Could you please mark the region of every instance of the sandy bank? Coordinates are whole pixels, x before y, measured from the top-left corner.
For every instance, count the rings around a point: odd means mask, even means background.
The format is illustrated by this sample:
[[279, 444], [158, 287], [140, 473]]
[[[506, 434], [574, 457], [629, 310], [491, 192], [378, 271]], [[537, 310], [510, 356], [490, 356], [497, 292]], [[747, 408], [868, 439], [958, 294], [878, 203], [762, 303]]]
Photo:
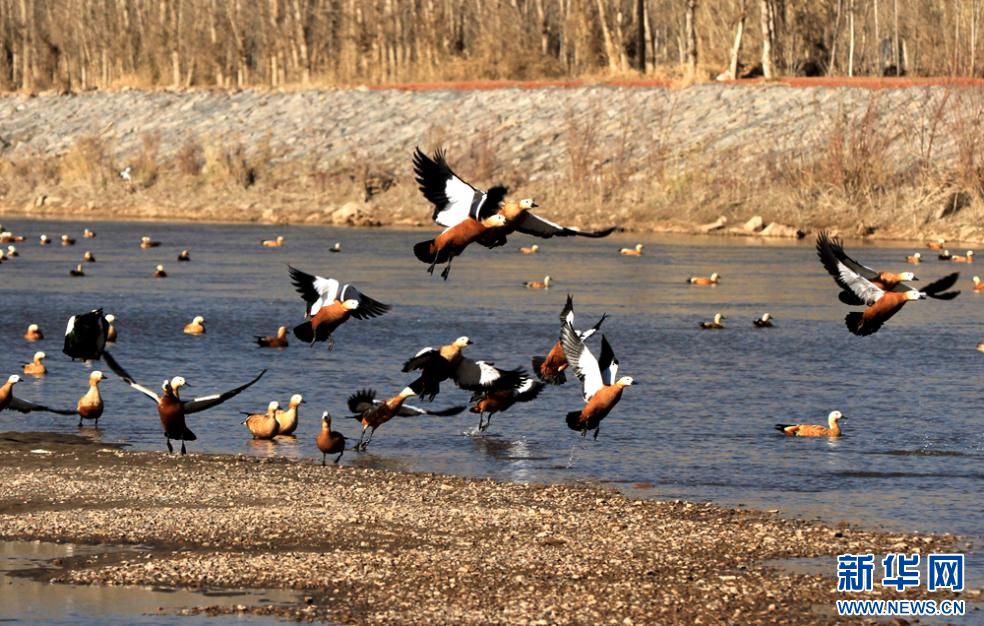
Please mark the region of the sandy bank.
[[442, 476], [221, 456], [190, 455], [185, 458], [99, 447], [67, 435], [53, 439], [41, 434], [0, 433], [0, 538], [149, 545], [157, 550], [131, 559], [66, 563], [56, 580], [76, 583], [304, 589], [309, 602], [289, 609], [253, 607], [249, 610], [348, 623], [676, 623], [813, 624], [834, 623], [835, 579], [791, 574], [760, 565], [761, 561], [777, 558], [831, 556], [830, 574], [835, 573], [834, 555], [845, 552], [929, 551], [954, 544], [953, 537], [879, 533], [781, 518], [773, 514], [682, 502], [633, 501], [611, 491], [590, 487], [517, 485]]

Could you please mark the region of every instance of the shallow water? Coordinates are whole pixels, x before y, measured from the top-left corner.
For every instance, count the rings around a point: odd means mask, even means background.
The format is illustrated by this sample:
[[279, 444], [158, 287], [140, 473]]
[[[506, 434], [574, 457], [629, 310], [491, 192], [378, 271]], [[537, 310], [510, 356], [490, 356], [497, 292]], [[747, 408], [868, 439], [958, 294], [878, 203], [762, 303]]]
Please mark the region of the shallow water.
[[[979, 409], [983, 295], [968, 291], [971, 271], [932, 260], [914, 268], [925, 282], [960, 268], [963, 294], [952, 302], [912, 302], [876, 335], [859, 339], [846, 331], [835, 285], [818, 262], [811, 242], [655, 237], [541, 242], [541, 255], [519, 255], [514, 249], [530, 240], [516, 236], [505, 250], [472, 249], [456, 261], [449, 282], [427, 276], [409, 250], [426, 232], [242, 225], [39, 222], [3, 219], [5, 226], [31, 236], [20, 257], [0, 266], [4, 290], [0, 329], [6, 349], [0, 356], [0, 372], [13, 372], [39, 348], [48, 352], [49, 375], [17, 386], [21, 398], [70, 407], [85, 388], [87, 367], [60, 354], [61, 336], [68, 315], [101, 306], [119, 317], [120, 342], [111, 351], [138, 380], [155, 389], [165, 377], [181, 374], [195, 386], [187, 391], [198, 396], [232, 387], [269, 368], [264, 380], [228, 404], [188, 419], [198, 438], [189, 451], [320, 458], [313, 443], [323, 408], [333, 412], [336, 429], [357, 439], [357, 422], [344, 420], [346, 395], [366, 385], [392, 396], [412, 379], [399, 368], [416, 350], [467, 334], [474, 342], [467, 354], [507, 367], [528, 366], [532, 355], [546, 353], [558, 335], [558, 315], [568, 292], [574, 294], [579, 327], [590, 325], [606, 310], [611, 317], [603, 327], [626, 373], [636, 380], [593, 442], [567, 429], [563, 415], [582, 406], [577, 383], [547, 388], [538, 400], [495, 416], [485, 436], [476, 436], [474, 414], [394, 420], [380, 428], [367, 454], [347, 452], [341, 463], [535, 481], [607, 481], [638, 494], [663, 498], [703, 499], [893, 528], [984, 535], [981, 495], [984, 484], [984, 417]], [[303, 320], [303, 305], [287, 279], [286, 264], [338, 278], [395, 307], [376, 321], [351, 320], [336, 333], [336, 350], [293, 343], [284, 351], [258, 349], [251, 338]], [[107, 414], [90, 436], [150, 450], [165, 449], [154, 407], [149, 400], [114, 379], [104, 384]], [[284, 403], [296, 391], [306, 398], [296, 439], [252, 442], [237, 411], [263, 409], [272, 398]], [[786, 439], [771, 428], [775, 422], [822, 422], [833, 408], [849, 416], [840, 440]], [[852, 245], [847, 251], [873, 267], [902, 271], [913, 247]], [[73, 417], [0, 413], [0, 429], [77, 431]], [[75, 247], [37, 246], [39, 233], [78, 235]], [[86, 248], [98, 257], [83, 280], [67, 276]], [[207, 336], [182, 335], [181, 326], [199, 313], [208, 319]], [[699, 332], [696, 324], [719, 311], [727, 316], [725, 331]], [[684, 279], [716, 271], [724, 277], [717, 287], [690, 287]], [[446, 386], [433, 406], [467, 402], [469, 394]], [[40, 323], [48, 339], [31, 345], [19, 338], [30, 322]], [[647, 244], [642, 258], [619, 257], [614, 250], [640, 240]], [[555, 288], [533, 292], [520, 283], [551, 274]], [[774, 329], [754, 329], [750, 321], [768, 310], [777, 319]], [[285, 234], [286, 247], [263, 251], [258, 239]], [[144, 233], [164, 242], [161, 248], [142, 250], [136, 244]], [[150, 278], [159, 261], [171, 272], [164, 281]], [[193, 263], [174, 262], [179, 249], [190, 248]], [[84, 225], [96, 229], [97, 239], [81, 240]], [[343, 254], [328, 253], [335, 240], [343, 243]]]

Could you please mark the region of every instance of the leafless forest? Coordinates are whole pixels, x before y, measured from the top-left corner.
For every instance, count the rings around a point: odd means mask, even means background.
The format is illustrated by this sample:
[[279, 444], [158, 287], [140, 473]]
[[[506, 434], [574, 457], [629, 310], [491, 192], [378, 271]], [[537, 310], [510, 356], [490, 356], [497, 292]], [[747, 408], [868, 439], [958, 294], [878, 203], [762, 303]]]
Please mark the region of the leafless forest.
[[73, 91], [122, 87], [224, 87], [351, 84], [441, 80], [552, 79], [647, 76], [704, 80], [717, 76], [790, 75], [866, 76], [889, 74], [977, 77], [983, 68], [977, 43], [982, 0], [239, 0], [0, 0], [0, 89]]

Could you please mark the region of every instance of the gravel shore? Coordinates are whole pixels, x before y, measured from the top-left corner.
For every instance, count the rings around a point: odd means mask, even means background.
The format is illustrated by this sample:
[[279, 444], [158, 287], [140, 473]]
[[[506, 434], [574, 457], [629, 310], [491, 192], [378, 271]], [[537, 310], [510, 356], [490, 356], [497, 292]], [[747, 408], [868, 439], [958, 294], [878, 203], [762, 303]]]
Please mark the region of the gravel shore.
[[[237, 610], [299, 619], [364, 624], [634, 624], [825, 624], [838, 622], [833, 606], [837, 598], [834, 555], [847, 552], [927, 552], [956, 547], [954, 537], [872, 532], [780, 517], [773, 513], [721, 508], [710, 504], [632, 500], [612, 491], [591, 486], [525, 485], [451, 477], [219, 455], [174, 456], [132, 452], [91, 444], [79, 437], [4, 432], [0, 436], [0, 538], [151, 546], [152, 552], [115, 558], [66, 561], [55, 577], [56, 582], [114, 585], [156, 585], [198, 588], [280, 588], [304, 590], [294, 607], [241, 607]], [[761, 564], [771, 559], [830, 556], [829, 576], [796, 575]], [[236, 607], [200, 607], [201, 612], [236, 611]], [[963, 596], [972, 601], [981, 594], [974, 589]], [[924, 589], [903, 594], [915, 599]]]

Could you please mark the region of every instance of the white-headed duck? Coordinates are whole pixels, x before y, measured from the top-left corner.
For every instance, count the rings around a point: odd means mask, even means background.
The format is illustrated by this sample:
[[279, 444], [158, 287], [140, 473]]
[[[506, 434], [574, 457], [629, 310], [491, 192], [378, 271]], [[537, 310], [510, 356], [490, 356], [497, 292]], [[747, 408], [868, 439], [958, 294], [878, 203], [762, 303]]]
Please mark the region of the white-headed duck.
[[91, 251], [85, 251], [83, 255], [83, 261], [86, 262], [91, 263], [96, 262], [96, 259]]
[[279, 425], [279, 434], [284, 435], [290, 435], [296, 430], [299, 419], [299, 407], [304, 401], [301, 394], [293, 394], [289, 400], [288, 409], [275, 411], [275, 417]]
[[973, 276], [974, 288], [975, 292], [984, 292], [984, 284], [981, 280], [979, 276]]
[[523, 283], [525, 287], [532, 289], [549, 289], [551, 284], [551, 278], [549, 275], [544, 277], [543, 281], [527, 281]]
[[106, 341], [111, 343], [117, 341], [117, 331], [114, 325], [116, 318], [114, 314], [110, 314], [105, 316], [105, 321], [109, 324], [106, 335]]
[[539, 247], [536, 243], [531, 246], [525, 247], [519, 247], [519, 252], [522, 254], [537, 254], [539, 251]]
[[19, 253], [15, 246], [9, 245], [6, 250], [6, 256], [11, 258], [19, 256]]
[[319, 341], [327, 341], [329, 350], [333, 350], [334, 342], [332, 334], [337, 328], [351, 317], [360, 320], [377, 317], [386, 313], [391, 307], [363, 294], [351, 284], [341, 285], [337, 280], [309, 274], [288, 266], [292, 283], [307, 305], [306, 312], [307, 320], [293, 329], [294, 335], [301, 341], [312, 344]]
[[905, 259], [907, 263], [912, 264], [917, 264], [921, 263], [922, 256], [920, 252], [917, 252], [912, 255], [906, 256]]
[[41, 234], [39, 238], [39, 244], [43, 246], [45, 245], [49, 245], [51, 243], [51, 239], [45, 234]]
[[329, 247], [329, 252], [334, 253], [339, 253], [342, 251], [342, 247], [340, 243], [341, 242], [336, 242], [330, 249]]
[[168, 276], [165, 270], [163, 265], [158, 264], [155, 268], [154, 278], [165, 278]]
[[27, 341], [31, 342], [43, 340], [44, 336], [38, 324], [30, 324], [28, 328], [23, 337]]
[[256, 336], [255, 340], [259, 347], [284, 348], [288, 346], [288, 340], [286, 334], [286, 326], [279, 326], [275, 336]]
[[279, 432], [279, 425], [275, 414], [280, 404], [276, 401], [271, 401], [268, 405], [266, 413], [256, 414], [246, 414], [248, 417], [242, 422], [250, 432], [254, 439], [273, 439]]
[[78, 264], [75, 268], [70, 270], [69, 274], [73, 277], [84, 277], [85, 275], [82, 264]]
[[185, 334], [198, 335], [206, 333], [205, 322], [205, 318], [202, 316], [196, 316], [192, 321], [192, 322], [185, 325], [183, 331]]
[[[443, 416], [455, 415], [465, 410], [465, 406], [455, 406], [447, 409], [436, 411], [405, 405], [405, 400], [418, 394], [410, 387], [406, 387], [396, 396], [385, 401], [380, 401], [375, 399], [376, 392], [371, 389], [363, 389], [349, 397], [347, 403], [349, 410], [353, 413], [352, 418], [360, 421], [362, 426], [362, 432], [358, 443], [353, 449], [357, 451], [364, 451], [370, 442], [376, 429], [391, 419], [395, 416], [406, 417], [426, 415]], [[365, 438], [366, 429], [370, 430], [368, 439]]]
[[95, 232], [87, 228], [85, 228], [83, 233], [83, 237], [87, 239], [90, 239], [95, 237], [96, 236]]
[[[566, 376], [564, 372], [569, 366], [561, 343], [559, 338], [545, 357], [536, 356], [532, 357], [532, 367], [535, 374], [539, 379], [550, 384], [558, 385], [566, 383]], [[562, 325], [567, 324], [574, 325], [573, 297], [568, 294], [566, 303], [559, 316]], [[583, 341], [595, 334], [607, 317], [607, 312], [590, 328], [584, 331], [574, 330]]]
[[491, 363], [483, 361], [474, 361], [463, 356], [462, 350], [473, 342], [466, 336], [461, 336], [450, 344], [438, 348], [428, 347], [422, 349], [415, 356], [404, 363], [402, 371], [406, 373], [419, 370], [422, 374], [408, 386], [417, 394], [432, 400], [439, 392], [440, 383], [450, 378], [461, 388], [470, 391], [486, 391], [502, 389], [515, 389], [521, 384], [523, 373], [522, 369], [508, 370], [500, 370]]
[[839, 237], [831, 237], [823, 230], [817, 236], [817, 252], [824, 267], [842, 290], [838, 297], [843, 303], [854, 306], [867, 306], [865, 312], [851, 312], [845, 318], [845, 323], [852, 334], [863, 336], [873, 334], [909, 301], [930, 298], [949, 300], [959, 295], [959, 291], [945, 291], [956, 283], [960, 273], [953, 273], [924, 287], [921, 292], [903, 282], [887, 281], [893, 286], [885, 288], [885, 275], [863, 265], [846, 255]]
[[561, 339], [568, 362], [572, 364], [575, 373], [582, 382], [582, 394], [585, 405], [581, 410], [566, 413], [566, 423], [570, 429], [581, 432], [583, 438], [589, 430], [594, 430], [594, 440], [598, 437], [601, 422], [618, 403], [622, 395], [624, 388], [633, 384], [633, 378], [625, 376], [618, 377], [619, 363], [606, 337], [602, 335], [600, 356], [596, 359], [571, 324], [565, 324], [561, 331]]
[[942, 250], [946, 242], [945, 238], [939, 238], [933, 242], [928, 242], [926, 245], [928, 249], [933, 250]]
[[61, 244], [64, 246], [70, 246], [75, 245], [76, 241], [75, 239], [64, 233], [61, 237]]
[[96, 428], [98, 425], [98, 420], [102, 416], [104, 409], [104, 403], [102, 399], [97, 385], [106, 378], [101, 371], [93, 371], [88, 378], [89, 387], [86, 393], [78, 399], [76, 408], [79, 416], [79, 420], [78, 427], [82, 427], [84, 419], [94, 420]]
[[704, 286], [709, 286], [717, 285], [719, 281], [719, 274], [715, 272], [708, 277], [690, 277], [687, 282], [690, 284]]
[[261, 240], [261, 246], [268, 248], [283, 247], [285, 239], [283, 236], [278, 236], [274, 239]]
[[944, 250], [938, 255], [938, 259], [942, 261], [949, 261], [951, 260], [953, 255], [948, 251], [950, 250]]
[[477, 189], [457, 176], [447, 164], [445, 150], [437, 150], [430, 158], [417, 148], [413, 156], [413, 164], [417, 182], [422, 193], [434, 206], [433, 219], [440, 225], [451, 228], [470, 218], [480, 222], [496, 213], [504, 217], [504, 222], [498, 229], [481, 231], [475, 238], [482, 246], [493, 248], [506, 244], [508, 235], [516, 231], [542, 238], [550, 238], [554, 236], [568, 236], [603, 237], [613, 233], [616, 227], [594, 232], [583, 232], [575, 228], [567, 228], [544, 219], [531, 211], [538, 206], [532, 199], [506, 200], [506, 187], [495, 186], [486, 191]]
[[415, 257], [422, 262], [429, 264], [427, 273], [432, 275], [436, 265], [442, 263], [447, 264], [440, 274], [444, 280], [448, 279], [453, 259], [463, 253], [466, 248], [481, 237], [490, 229], [502, 228], [506, 223], [505, 217], [499, 214], [495, 214], [479, 221], [469, 217], [444, 231], [432, 239], [420, 242], [414, 245], [413, 250]]
[[708, 322], [709, 321], [701, 322], [698, 327], [702, 329], [713, 330], [717, 330], [724, 329], [725, 327], [722, 322], [726, 318], [720, 313], [716, 313], [712, 321]]
[[544, 388], [544, 384], [527, 377], [523, 377], [522, 381], [516, 389], [507, 389], [485, 392], [478, 392], [474, 393], [471, 401], [475, 403], [469, 410], [480, 415], [479, 431], [485, 431], [490, 424], [491, 418], [495, 413], [506, 411], [515, 404], [527, 402], [534, 400]]
[[639, 243], [633, 248], [621, 248], [619, 251], [620, 255], [627, 256], [643, 256], [643, 244]]
[[39, 351], [34, 354], [32, 362], [30, 363], [23, 364], [22, 369], [23, 373], [37, 377], [43, 376], [48, 372], [43, 362], [47, 355], [43, 351]]
[[773, 328], [773, 317], [768, 313], [764, 313], [759, 319], [753, 320], [753, 325], [758, 328]]
[[48, 407], [28, 402], [15, 397], [13, 391], [14, 385], [20, 382], [21, 378], [17, 375], [10, 375], [7, 380], [0, 388], [0, 411], [8, 409], [24, 413], [28, 413], [32, 411], [44, 411], [64, 415], [74, 415], [76, 411], [67, 411], [52, 409]]
[[341, 433], [331, 430], [331, 417], [328, 411], [324, 411], [322, 418], [322, 427], [316, 439], [316, 445], [323, 455], [322, 466], [326, 466], [326, 456], [329, 454], [338, 454], [334, 462], [336, 465], [340, 461], [345, 449], [346, 439]]
[[158, 247], [162, 244], [158, 241], [152, 240], [151, 236], [142, 236], [140, 242], [140, 246], [142, 249], [146, 249]]
[[828, 416], [828, 426], [815, 425], [809, 424], [805, 425], [801, 424], [796, 425], [780, 424], [776, 424], [774, 428], [779, 431], [788, 436], [807, 437], [837, 437], [841, 435], [841, 430], [839, 424], [839, 420], [847, 418], [839, 411], [832, 411]]
[[974, 255], [974, 250], [968, 250], [965, 255], [951, 255], [950, 261], [954, 263], [973, 263]]
[[161, 424], [165, 435], [168, 451], [173, 452], [171, 440], [181, 440], [181, 454], [186, 454], [185, 441], [193, 441], [198, 438], [186, 425], [186, 415], [206, 410], [220, 404], [237, 395], [257, 382], [267, 372], [263, 369], [254, 379], [245, 384], [226, 392], [212, 394], [186, 401], [179, 397], [179, 389], [187, 384], [183, 377], [177, 376], [163, 382], [162, 391], [160, 395], [139, 384], [113, 359], [109, 358], [107, 362], [116, 374], [133, 388], [152, 399], [157, 406]]
[[190, 262], [191, 260], [190, 254], [188, 250], [181, 250], [177, 258], [177, 261], [182, 262]]

